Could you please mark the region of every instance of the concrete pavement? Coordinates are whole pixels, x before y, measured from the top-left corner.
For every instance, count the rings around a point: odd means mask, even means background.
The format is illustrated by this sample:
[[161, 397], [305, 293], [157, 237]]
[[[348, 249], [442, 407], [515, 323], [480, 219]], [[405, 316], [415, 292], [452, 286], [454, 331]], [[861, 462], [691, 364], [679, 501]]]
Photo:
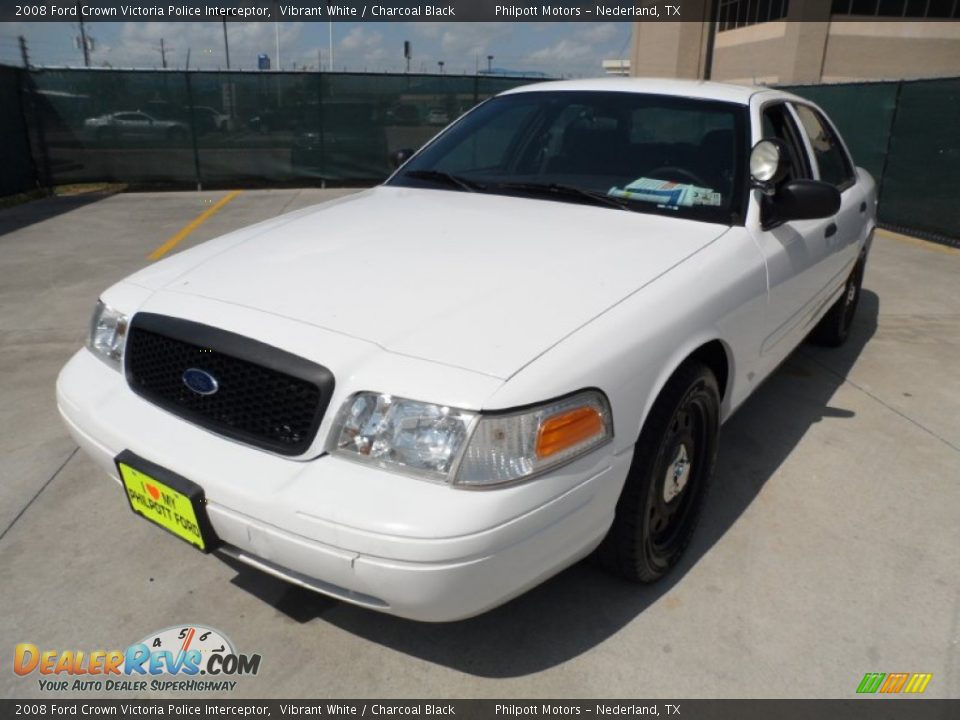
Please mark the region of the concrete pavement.
[[[864, 672], [932, 672], [926, 697], [960, 697], [960, 310], [957, 303], [960, 252], [878, 233], [867, 270], [862, 302], [849, 344], [837, 351], [803, 345], [723, 429], [716, 479], [702, 524], [683, 565], [664, 582], [652, 587], [631, 586], [582, 563], [492, 613], [461, 623], [425, 626], [345, 605], [200, 553], [133, 516], [116, 485], [104, 478], [74, 445], [59, 421], [53, 394], [57, 370], [82, 343], [92, 305], [101, 289], [147, 263], [146, 256], [227, 193], [207, 192], [52, 198], [0, 211], [0, 557], [0, 678], [0, 696], [41, 696], [35, 675], [19, 679], [10, 669], [14, 643], [28, 641], [50, 649], [122, 649], [157, 629], [193, 621], [224, 630], [240, 651], [264, 656], [261, 674], [241, 681], [236, 694], [245, 697], [803, 697], [851, 697]], [[189, 235], [178, 250], [268, 217], [309, 205], [345, 191], [244, 191]]]

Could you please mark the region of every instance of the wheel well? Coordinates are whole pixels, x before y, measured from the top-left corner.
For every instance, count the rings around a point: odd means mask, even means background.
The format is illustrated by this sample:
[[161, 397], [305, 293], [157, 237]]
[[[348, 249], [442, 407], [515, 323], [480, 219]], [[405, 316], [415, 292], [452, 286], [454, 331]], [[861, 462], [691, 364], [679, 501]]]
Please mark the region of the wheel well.
[[726, 394], [729, 375], [729, 360], [726, 349], [721, 341], [713, 340], [701, 346], [691, 353], [688, 359], [694, 359], [708, 366], [716, 377], [721, 401], [723, 400]]

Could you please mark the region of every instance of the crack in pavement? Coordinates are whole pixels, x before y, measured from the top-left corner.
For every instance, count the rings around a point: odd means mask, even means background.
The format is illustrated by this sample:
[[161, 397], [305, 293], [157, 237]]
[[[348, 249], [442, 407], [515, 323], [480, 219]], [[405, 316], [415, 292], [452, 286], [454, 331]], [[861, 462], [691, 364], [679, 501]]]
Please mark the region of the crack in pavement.
[[77, 453], [80, 447], [75, 447], [64, 461], [21, 510], [17, 514], [7, 527], [0, 534], [0, 542], [14, 526], [24, 514], [29, 507], [30, 507]]
[[887, 409], [957, 452], [960, 453], [959, 447], [933, 430], [894, 407], [870, 391], [858, 384], [847, 376], [835, 370], [815, 356], [799, 350], [799, 354], [833, 375], [841, 379], [843, 383], [850, 385], [869, 397]]
[[288, 209], [301, 195], [302, 191], [298, 190], [294, 194], [284, 205], [279, 214], [282, 215], [286, 213]]

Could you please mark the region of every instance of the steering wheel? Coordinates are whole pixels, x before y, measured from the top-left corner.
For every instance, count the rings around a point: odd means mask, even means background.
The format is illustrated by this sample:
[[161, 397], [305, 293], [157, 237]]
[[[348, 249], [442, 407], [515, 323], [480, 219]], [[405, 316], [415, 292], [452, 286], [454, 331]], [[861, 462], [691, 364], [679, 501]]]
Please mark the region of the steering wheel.
[[[700, 187], [709, 187], [702, 179], [695, 174], [683, 168], [674, 166], [662, 166], [646, 173], [646, 177], [654, 179], [663, 179], [677, 182], [676, 177], [679, 176], [685, 182]], [[668, 175], [666, 177], [656, 177], [658, 174]]]

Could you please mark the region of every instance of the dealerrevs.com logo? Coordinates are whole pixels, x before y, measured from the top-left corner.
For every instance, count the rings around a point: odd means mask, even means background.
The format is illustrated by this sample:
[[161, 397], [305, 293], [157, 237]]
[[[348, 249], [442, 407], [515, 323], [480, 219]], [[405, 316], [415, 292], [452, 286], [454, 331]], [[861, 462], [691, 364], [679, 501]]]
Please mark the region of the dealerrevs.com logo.
[[232, 643], [224, 634], [214, 629], [198, 625], [183, 625], [170, 627], [151, 634], [124, 650], [68, 650], [40, 649], [37, 645], [28, 642], [16, 644], [14, 655], [14, 673], [24, 677], [36, 676], [40, 690], [51, 692], [76, 691], [117, 692], [172, 691], [233, 691], [237, 684], [236, 677], [257, 675], [262, 657], [258, 654], [241, 654], [236, 652]]

